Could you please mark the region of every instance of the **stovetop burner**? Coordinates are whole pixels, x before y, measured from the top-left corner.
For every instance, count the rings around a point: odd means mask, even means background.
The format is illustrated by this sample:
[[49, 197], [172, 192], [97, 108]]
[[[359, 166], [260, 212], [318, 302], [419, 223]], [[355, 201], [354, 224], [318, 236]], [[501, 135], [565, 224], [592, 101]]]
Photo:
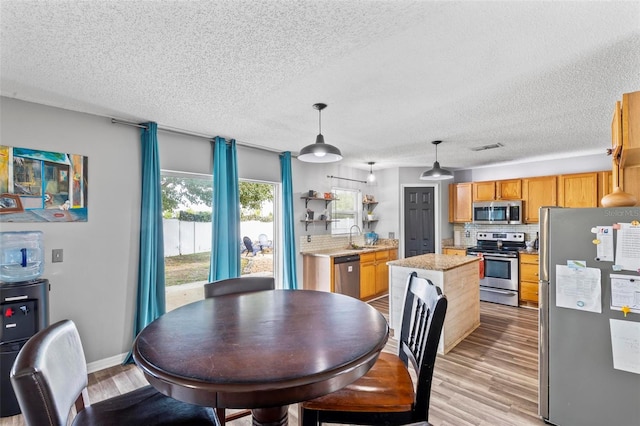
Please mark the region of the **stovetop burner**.
[[506, 255], [517, 255], [518, 251], [526, 247], [524, 240], [526, 234], [519, 232], [479, 232], [477, 235], [477, 246], [466, 249], [468, 254], [487, 253], [497, 254], [502, 253]]

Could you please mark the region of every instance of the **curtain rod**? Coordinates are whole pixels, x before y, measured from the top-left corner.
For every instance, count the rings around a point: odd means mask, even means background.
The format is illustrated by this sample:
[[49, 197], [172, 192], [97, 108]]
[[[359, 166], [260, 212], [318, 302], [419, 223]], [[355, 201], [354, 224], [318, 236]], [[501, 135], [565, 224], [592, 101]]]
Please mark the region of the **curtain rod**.
[[327, 178], [337, 179], [351, 181], [367, 184], [367, 181], [359, 180], [348, 178], [339, 177], [331, 175], [327, 175]]
[[[209, 141], [213, 141], [214, 137], [206, 135], [188, 131], [158, 126], [158, 130], [182, 135], [201, 138], [206, 139]], [[280, 154], [282, 151], [258, 146], [250, 144], [239, 142], [236, 139], [236, 145], [248, 148], [269, 152], [276, 153]], [[138, 123], [119, 119], [111, 118], [111, 123], [116, 124], [127, 125], [139, 128], [147, 129], [147, 127], [143, 124]], [[297, 155], [292, 155], [293, 158], [297, 158]]]

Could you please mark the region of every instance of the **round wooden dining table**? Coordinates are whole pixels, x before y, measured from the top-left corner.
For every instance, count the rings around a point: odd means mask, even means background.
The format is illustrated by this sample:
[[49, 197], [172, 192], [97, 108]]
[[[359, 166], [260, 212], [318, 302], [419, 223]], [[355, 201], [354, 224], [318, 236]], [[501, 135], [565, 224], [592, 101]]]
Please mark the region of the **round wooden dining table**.
[[364, 375], [374, 363], [388, 339], [389, 328], [384, 317], [370, 305], [345, 295], [311, 290], [274, 290], [214, 297], [189, 304], [169, 312], [152, 322], [139, 333], [133, 345], [133, 358], [151, 384], [162, 393], [182, 401], [210, 407], [251, 409], [255, 425], [286, 425], [288, 421], [288, 405], [317, 397], [340, 389]]

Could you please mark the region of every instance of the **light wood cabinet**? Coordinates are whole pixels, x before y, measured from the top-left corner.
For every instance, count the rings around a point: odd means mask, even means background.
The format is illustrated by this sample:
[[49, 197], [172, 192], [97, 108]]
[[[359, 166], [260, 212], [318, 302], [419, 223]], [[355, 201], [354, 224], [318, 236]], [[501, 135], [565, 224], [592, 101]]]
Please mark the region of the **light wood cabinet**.
[[598, 192], [598, 172], [585, 173], [562, 175], [558, 175], [558, 205], [562, 207], [570, 207], [574, 208], [587, 207], [598, 207], [599, 203]]
[[497, 193], [496, 195], [498, 200], [518, 200], [522, 199], [522, 183], [521, 179], [512, 179], [510, 180], [506, 180], [496, 181], [496, 189]]
[[640, 91], [623, 94], [622, 102], [620, 105], [620, 142], [621, 146], [620, 171], [620, 180], [619, 185], [623, 191], [634, 195], [637, 201], [636, 205], [640, 205]]
[[472, 183], [467, 183], [449, 184], [449, 222], [456, 223], [465, 223], [472, 222]]
[[473, 182], [473, 201], [516, 200], [522, 199], [522, 183], [521, 179], [510, 179], [508, 180], [477, 182]]
[[444, 248], [443, 250], [443, 254], [450, 255], [462, 256], [466, 256], [466, 250], [464, 249]]
[[388, 261], [397, 259], [397, 249], [383, 250], [373, 252], [363, 253], [360, 256], [360, 299], [365, 300], [387, 293], [389, 288], [388, 267], [387, 263]]
[[375, 252], [363, 253], [360, 256], [360, 298], [364, 300], [373, 297], [376, 293], [376, 280], [377, 276], [375, 260]]
[[613, 180], [613, 175], [612, 171], [603, 171], [598, 174], [598, 207], [602, 207], [601, 201], [603, 197], [607, 195], [612, 192], [614, 187]]
[[520, 253], [520, 305], [536, 306], [538, 305], [539, 273], [539, 258], [538, 254]]
[[640, 91], [623, 94], [620, 113], [621, 117], [621, 138], [622, 150], [621, 167], [640, 166]]
[[496, 199], [496, 190], [495, 181], [489, 181], [485, 182], [473, 182], [473, 201], [492, 201]]
[[557, 176], [544, 176], [542, 177], [526, 178], [522, 180], [522, 187], [524, 218], [524, 223], [535, 223], [539, 222], [539, 208], [542, 206], [557, 206]]

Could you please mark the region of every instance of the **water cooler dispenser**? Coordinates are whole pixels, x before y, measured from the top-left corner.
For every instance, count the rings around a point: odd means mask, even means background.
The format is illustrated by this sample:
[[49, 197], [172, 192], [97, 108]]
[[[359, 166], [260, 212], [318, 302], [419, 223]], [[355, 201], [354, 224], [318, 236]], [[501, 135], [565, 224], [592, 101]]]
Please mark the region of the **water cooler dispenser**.
[[20, 414], [20, 409], [11, 384], [9, 374], [18, 353], [26, 341], [37, 332], [49, 325], [49, 280], [39, 278], [43, 270], [42, 232], [1, 232], [0, 237], [0, 418]]

